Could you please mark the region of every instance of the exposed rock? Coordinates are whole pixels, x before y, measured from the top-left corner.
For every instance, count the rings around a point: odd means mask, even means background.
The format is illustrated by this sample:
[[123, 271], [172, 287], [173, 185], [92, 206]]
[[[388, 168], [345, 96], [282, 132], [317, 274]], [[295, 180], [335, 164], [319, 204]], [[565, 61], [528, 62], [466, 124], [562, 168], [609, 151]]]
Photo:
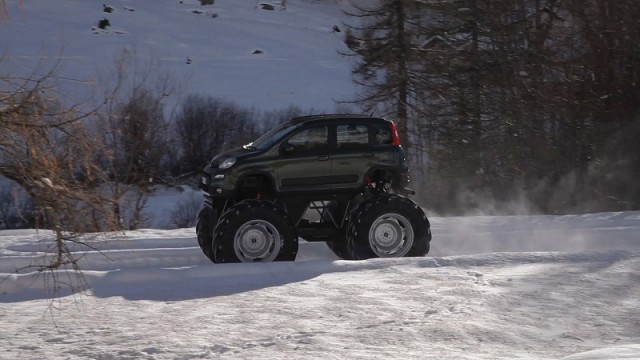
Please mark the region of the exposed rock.
[[105, 19], [100, 20], [98, 24], [98, 28], [103, 29], [103, 30], [110, 26], [112, 26], [111, 25], [108, 19], [104, 18]]
[[266, 10], [271, 10], [269, 11], [275, 10], [275, 7], [271, 4], [265, 3], [261, 3], [260, 5], [261, 9]]

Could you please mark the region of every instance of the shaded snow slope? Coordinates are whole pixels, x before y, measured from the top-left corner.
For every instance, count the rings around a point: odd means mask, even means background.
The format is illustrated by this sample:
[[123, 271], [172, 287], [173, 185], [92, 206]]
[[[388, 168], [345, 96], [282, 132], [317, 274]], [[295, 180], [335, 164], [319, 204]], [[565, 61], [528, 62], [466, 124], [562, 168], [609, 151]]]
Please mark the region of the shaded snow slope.
[[[178, 96], [190, 93], [207, 94], [261, 110], [280, 109], [292, 105], [319, 111], [335, 110], [335, 100], [351, 100], [355, 95], [350, 73], [350, 59], [339, 54], [346, 51], [343, 32], [334, 32], [334, 26], [341, 26], [342, 14], [335, 1], [290, 0], [282, 11], [278, 1], [232, 0], [216, 0], [213, 5], [201, 6], [198, 0], [115, 0], [108, 3], [114, 10], [111, 14], [103, 11], [104, 0], [29, 0], [23, 2], [9, 1], [9, 19], [0, 24], [0, 41], [4, 55], [0, 67], [1, 74], [30, 74], [37, 67], [41, 73], [60, 60], [57, 73], [68, 78], [95, 82], [99, 88], [105, 86], [115, 75], [115, 58], [124, 52], [137, 58], [131, 66], [136, 67], [139, 79], [148, 71], [157, 75], [168, 73], [180, 89]], [[276, 3], [276, 10], [263, 10], [259, 3]], [[99, 21], [107, 18], [111, 26], [102, 29], [97, 28]]]

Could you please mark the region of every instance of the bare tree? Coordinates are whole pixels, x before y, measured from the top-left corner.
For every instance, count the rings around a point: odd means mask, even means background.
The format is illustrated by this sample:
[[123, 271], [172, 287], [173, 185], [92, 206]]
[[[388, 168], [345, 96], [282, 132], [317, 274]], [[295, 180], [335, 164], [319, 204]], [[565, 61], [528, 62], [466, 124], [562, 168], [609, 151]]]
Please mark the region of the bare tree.
[[[33, 201], [35, 224], [38, 229], [51, 229], [55, 235], [54, 249], [46, 264], [39, 265], [41, 270], [71, 267], [78, 272], [77, 255], [69, 249], [71, 243], [82, 243], [91, 248], [80, 235], [87, 233], [137, 227], [142, 221], [141, 212], [148, 196], [149, 179], [160, 172], [161, 149], [167, 148], [163, 144], [164, 118], [161, 100], [166, 88], [151, 93], [142, 86], [135, 87], [127, 101], [122, 101], [124, 85], [120, 81], [107, 93], [99, 105], [92, 107], [89, 103], [77, 101], [58, 90], [65, 79], [58, 76], [54, 67], [44, 72], [34, 71], [30, 76], [22, 77], [0, 75], [0, 175], [13, 181], [25, 190]], [[122, 224], [123, 214], [128, 214], [127, 223]], [[74, 84], [83, 83], [73, 80]]]
[[0, 177], [0, 229], [12, 229], [33, 228], [35, 224], [33, 204], [30, 197], [26, 193], [22, 187], [10, 180]]
[[225, 149], [236, 147], [254, 140], [258, 133], [255, 118], [255, 112], [249, 109], [244, 109], [233, 103], [208, 96], [200, 95], [188, 95], [175, 119], [176, 139], [182, 152], [179, 173], [199, 173], [214, 155]]
[[[26, 78], [18, 78], [5, 75], [0, 77], [2, 84], [0, 94], [0, 174], [20, 185], [32, 198], [35, 208], [36, 227], [53, 230], [55, 234], [55, 251], [52, 258], [43, 268], [52, 269], [68, 266], [77, 268], [77, 260], [67, 247], [68, 242], [78, 242], [77, 234], [113, 228], [113, 221], [104, 207], [105, 198], [90, 185], [103, 180], [103, 174], [93, 157], [98, 145], [92, 140], [87, 129], [87, 123], [95, 113], [95, 109], [81, 110], [81, 104], [77, 103], [66, 106], [62, 99], [67, 99], [57, 92], [55, 84], [55, 73], [50, 71], [40, 75], [33, 74]], [[100, 219], [94, 222], [87, 221], [87, 218]]]
[[96, 135], [104, 145], [104, 151], [99, 155], [100, 163], [110, 180], [102, 185], [110, 198], [112, 213], [123, 229], [135, 229], [145, 223], [143, 211], [147, 204], [147, 200], [154, 184], [166, 174], [163, 168], [169, 142], [167, 133], [169, 125], [165, 119], [164, 99], [172, 94], [175, 86], [168, 75], [155, 73], [151, 64], [138, 65], [134, 54], [124, 52], [116, 58], [114, 67], [115, 81], [104, 93], [104, 106], [99, 113], [99, 120], [96, 125]]

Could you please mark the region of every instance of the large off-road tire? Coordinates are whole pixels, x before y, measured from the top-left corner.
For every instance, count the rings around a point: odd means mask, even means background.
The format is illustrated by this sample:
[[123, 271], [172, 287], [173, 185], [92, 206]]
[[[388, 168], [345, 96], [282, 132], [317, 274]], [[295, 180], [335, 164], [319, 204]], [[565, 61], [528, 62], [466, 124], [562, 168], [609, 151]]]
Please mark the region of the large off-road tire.
[[348, 250], [353, 259], [367, 259], [377, 257], [403, 257], [424, 256], [429, 252], [431, 237], [430, 224], [423, 210], [411, 200], [403, 196], [392, 194], [379, 194], [361, 203], [353, 213], [347, 227], [347, 242]]
[[295, 229], [284, 211], [272, 202], [263, 200], [245, 200], [233, 206], [220, 217], [213, 233], [212, 261], [216, 263], [289, 261], [294, 261], [298, 250], [298, 241]]
[[349, 250], [347, 240], [345, 235], [341, 233], [341, 234], [335, 236], [330, 239], [325, 241], [328, 247], [335, 255], [341, 259], [346, 260], [354, 260]]
[[213, 241], [213, 233], [217, 220], [217, 211], [203, 204], [197, 216], [196, 229], [198, 243], [204, 254], [213, 261], [212, 243]]
[[339, 203], [335, 201], [326, 206], [325, 211], [322, 215], [322, 220], [330, 226], [332, 225], [337, 227], [337, 233], [329, 238], [325, 242], [329, 249], [339, 258], [345, 260], [353, 260], [347, 246], [347, 241], [344, 228], [338, 228], [342, 225], [341, 222], [347, 207], [347, 202]]

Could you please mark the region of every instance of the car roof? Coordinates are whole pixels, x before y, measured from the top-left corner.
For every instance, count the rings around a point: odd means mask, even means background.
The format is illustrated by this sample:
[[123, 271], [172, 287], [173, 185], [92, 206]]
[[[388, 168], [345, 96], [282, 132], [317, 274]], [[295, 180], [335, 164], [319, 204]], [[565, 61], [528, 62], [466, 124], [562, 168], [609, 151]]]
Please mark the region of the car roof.
[[384, 121], [390, 121], [380, 117], [374, 117], [365, 115], [351, 114], [317, 114], [315, 115], [310, 115], [298, 117], [291, 119], [288, 123], [292, 125], [299, 124], [304, 124], [312, 122], [331, 120], [364, 120], [371, 121], [369, 120]]

